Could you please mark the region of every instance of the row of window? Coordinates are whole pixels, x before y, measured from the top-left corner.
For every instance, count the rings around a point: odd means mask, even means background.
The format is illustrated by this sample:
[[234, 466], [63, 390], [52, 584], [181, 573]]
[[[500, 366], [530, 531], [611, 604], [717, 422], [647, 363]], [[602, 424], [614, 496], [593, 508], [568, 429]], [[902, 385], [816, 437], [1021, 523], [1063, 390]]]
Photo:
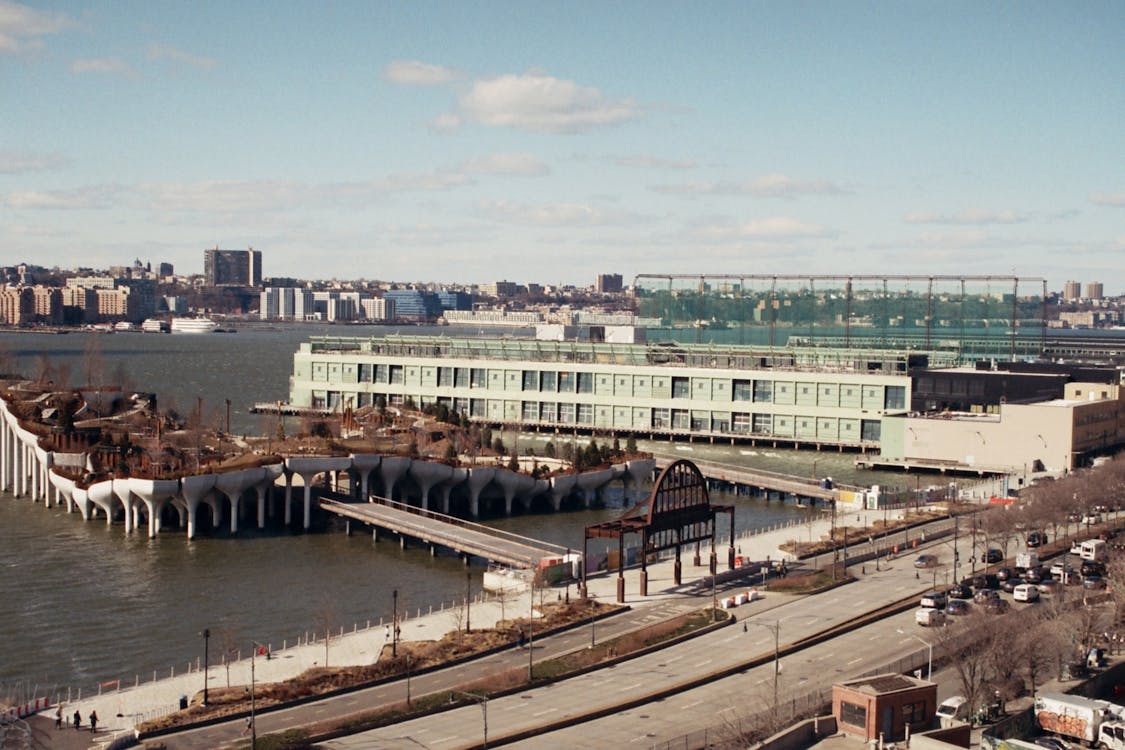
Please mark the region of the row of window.
[[866, 385], [843, 383], [808, 383], [767, 379], [732, 379], [662, 375], [634, 375], [569, 371], [537, 370], [507, 370], [482, 368], [444, 367], [404, 364], [343, 363], [327, 361], [312, 361], [311, 379], [315, 382], [406, 385], [429, 388], [480, 389], [511, 392], [558, 393], [580, 393], [629, 398], [667, 398], [675, 400], [721, 401], [894, 410], [906, 408], [906, 387], [902, 385]]
[[[731, 435], [757, 435], [859, 442], [878, 442], [882, 436], [880, 420], [743, 412], [719, 412], [703, 410], [616, 406], [585, 403], [438, 397], [429, 401], [442, 404], [455, 412], [488, 421], [548, 425], [587, 425], [625, 430], [649, 430]], [[331, 390], [312, 392], [312, 408], [335, 410], [348, 406], [362, 407], [373, 405], [379, 396], [368, 392], [349, 393]], [[385, 395], [388, 404], [401, 404], [405, 398], [402, 394]]]

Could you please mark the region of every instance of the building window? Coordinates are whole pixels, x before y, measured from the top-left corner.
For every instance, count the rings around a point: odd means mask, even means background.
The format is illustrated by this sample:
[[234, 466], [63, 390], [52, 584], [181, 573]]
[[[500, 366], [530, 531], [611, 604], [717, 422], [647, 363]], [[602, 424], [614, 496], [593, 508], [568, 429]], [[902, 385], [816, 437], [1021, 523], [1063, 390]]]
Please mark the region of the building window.
[[841, 702], [841, 722], [850, 726], [866, 728], [866, 706], [845, 702]]
[[469, 408], [469, 399], [463, 398], [455, 398], [453, 401], [455, 412], [460, 415], [467, 415]]
[[569, 403], [559, 403], [559, 422], [565, 424], [573, 424], [575, 421], [575, 404]]
[[772, 430], [772, 415], [768, 414], [753, 414], [752, 430], [754, 433], [769, 434]]
[[708, 431], [709, 427], [709, 418], [693, 416], [692, 415], [690, 422], [690, 427], [693, 432], [699, 432]]
[[752, 386], [752, 382], [748, 380], [733, 380], [732, 401], [751, 401], [753, 393]]
[[387, 365], [383, 364], [379, 364], [375, 366], [374, 378], [375, 378], [374, 382], [379, 383], [387, 383], [389, 379], [389, 369]]
[[389, 368], [389, 382], [392, 384], [398, 384], [400, 385], [404, 383], [404, 368], [400, 365], [391, 365]]
[[359, 382], [366, 383], [372, 382], [373, 369], [371, 364], [360, 364], [358, 370], [358, 376]]
[[538, 420], [538, 406], [537, 402], [525, 402], [522, 403], [522, 420], [526, 422], [533, 422]]
[[679, 430], [687, 430], [690, 425], [689, 412], [686, 410], [674, 409], [672, 412], [672, 428]]
[[572, 393], [575, 391], [575, 374], [572, 372], [559, 372], [559, 392]]
[[887, 386], [885, 389], [885, 400], [884, 409], [905, 409], [905, 386]]
[[580, 393], [592, 393], [594, 389], [594, 378], [592, 373], [579, 372], [581, 373], [577, 373], [577, 391]]
[[470, 405], [471, 417], [482, 418], [486, 416], [486, 401], [483, 399], [470, 399]]
[[437, 382], [438, 387], [451, 387], [454, 385], [453, 378], [453, 368], [449, 367], [439, 367], [437, 375], [438, 375]]
[[538, 375], [538, 371], [530, 370], [524, 370], [522, 374], [522, 391], [539, 391]]
[[594, 408], [592, 404], [577, 404], [577, 422], [580, 424], [592, 424], [594, 417]]
[[465, 388], [469, 387], [469, 372], [468, 368], [455, 368], [455, 380], [454, 385], [458, 388]]
[[747, 413], [733, 413], [733, 432], [738, 433], [746, 433], [750, 432], [751, 426], [751, 415]]
[[903, 718], [904, 722], [914, 725], [923, 723], [926, 719], [926, 705], [924, 701], [919, 703], [908, 704], [902, 705]]
[[689, 378], [683, 377], [672, 377], [672, 398], [679, 398], [686, 399], [690, 398], [690, 382]]
[[487, 388], [487, 371], [483, 368], [472, 368], [471, 372], [470, 387], [473, 388]]
[[545, 402], [540, 404], [540, 420], [544, 422], [552, 423], [556, 421], [556, 404], [553, 402]]
[[861, 440], [873, 442], [878, 442], [881, 438], [881, 422], [878, 420], [861, 420]]
[[669, 428], [671, 424], [670, 415], [670, 410], [666, 409], [654, 408], [652, 411], [652, 428], [666, 429]]
[[755, 380], [753, 384], [753, 401], [758, 402], [772, 402], [772, 381], [764, 380]]
[[546, 392], [555, 392], [557, 389], [557, 374], [553, 371], [545, 371], [540, 374], [540, 390]]

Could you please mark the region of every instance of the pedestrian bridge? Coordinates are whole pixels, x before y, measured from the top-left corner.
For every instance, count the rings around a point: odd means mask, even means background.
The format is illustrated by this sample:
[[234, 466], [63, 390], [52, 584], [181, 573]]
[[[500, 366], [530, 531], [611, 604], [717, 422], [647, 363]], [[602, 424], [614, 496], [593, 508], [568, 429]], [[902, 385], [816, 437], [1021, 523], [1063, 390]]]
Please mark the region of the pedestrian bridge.
[[568, 551], [565, 547], [533, 539], [385, 498], [372, 498], [372, 502], [361, 502], [323, 497], [318, 501], [321, 509], [346, 519], [357, 521], [398, 534], [403, 541], [409, 537], [430, 545], [445, 547], [463, 555], [470, 555], [518, 568], [537, 568], [542, 560], [562, 558]]

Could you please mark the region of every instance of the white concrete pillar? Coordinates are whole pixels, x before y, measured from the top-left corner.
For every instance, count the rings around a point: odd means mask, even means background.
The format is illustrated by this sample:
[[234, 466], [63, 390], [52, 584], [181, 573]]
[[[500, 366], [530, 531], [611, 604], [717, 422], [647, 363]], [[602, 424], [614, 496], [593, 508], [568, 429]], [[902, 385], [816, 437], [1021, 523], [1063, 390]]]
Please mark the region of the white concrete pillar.
[[285, 504], [284, 511], [284, 522], [287, 527], [291, 525], [292, 521], [292, 472], [285, 471], [285, 483], [284, 500]]
[[372, 471], [378, 468], [381, 462], [381, 456], [369, 454], [352, 454], [351, 457], [352, 468], [359, 477], [360, 491], [360, 499], [366, 502], [370, 501], [369, 480]]
[[474, 517], [479, 516], [479, 497], [482, 490], [492, 481], [496, 474], [496, 469], [489, 467], [475, 467], [469, 470], [468, 485], [470, 493], [470, 514]]
[[384, 457], [379, 466], [379, 470], [383, 481], [386, 498], [391, 500], [400, 499], [395, 497], [394, 490], [398, 482], [409, 470], [412, 462], [411, 458], [397, 457]]
[[112, 523], [115, 506], [118, 501], [113, 491], [113, 480], [105, 480], [92, 484], [87, 491], [87, 496], [93, 504], [100, 508], [106, 513], [107, 525], [111, 525]]
[[183, 499], [187, 512], [187, 537], [192, 540], [195, 536], [197, 511], [199, 504], [214, 487], [215, 479], [215, 474], [202, 474], [182, 477], [180, 484], [180, 495]]

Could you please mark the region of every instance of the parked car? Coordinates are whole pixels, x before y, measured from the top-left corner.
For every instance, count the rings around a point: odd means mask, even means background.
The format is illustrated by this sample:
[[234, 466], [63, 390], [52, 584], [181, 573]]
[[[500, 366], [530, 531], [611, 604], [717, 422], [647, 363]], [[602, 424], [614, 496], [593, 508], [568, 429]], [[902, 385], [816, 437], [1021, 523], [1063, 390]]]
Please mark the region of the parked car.
[[1024, 577], [1029, 583], [1039, 583], [1046, 578], [1049, 578], [1049, 574], [1041, 567], [1036, 567], [1030, 568], [1025, 572]]
[[1045, 532], [1038, 530], [1029, 531], [1025, 541], [1028, 548], [1036, 548], [1048, 543], [1048, 538]]
[[936, 555], [930, 554], [921, 554], [914, 560], [914, 567], [923, 569], [928, 568], [935, 568], [938, 564], [938, 559]]
[[1017, 586], [1029, 583], [1023, 578], [1012, 577], [1003, 581], [1001, 585], [1001, 590], [1007, 593], [1012, 593]]
[[942, 592], [932, 591], [923, 595], [920, 601], [920, 607], [942, 609], [948, 604], [948, 598], [946, 594]]
[[947, 593], [951, 599], [960, 600], [972, 599], [973, 593], [970, 585], [963, 583], [952, 586]]
[[955, 616], [960, 616], [969, 614], [971, 610], [969, 603], [961, 599], [951, 599], [947, 604], [944, 611], [946, 615]]
[[1084, 560], [1080, 567], [1080, 572], [1082, 576], [1103, 576], [1105, 573], [1105, 566], [1102, 562], [1093, 560]]
[[1001, 550], [994, 548], [989, 548], [984, 555], [986, 564], [992, 564], [1000, 562], [1004, 559]]
[[946, 624], [945, 614], [943, 610], [930, 608], [919, 608], [915, 614], [915, 620], [917, 624], [924, 627], [941, 626]]
[[1104, 590], [1108, 587], [1105, 579], [1099, 576], [1091, 575], [1092, 576], [1085, 577], [1082, 583], [1083, 587], [1088, 590]]
[[974, 594], [973, 601], [978, 604], [985, 604], [990, 601], [1000, 598], [998, 591], [991, 589], [980, 589]]
[[1082, 523], [1089, 525], [1101, 524], [1103, 520], [1101, 514], [1094, 512], [1085, 515], [1082, 519]]
[[995, 573], [997, 579], [1002, 582], [1006, 580], [1011, 577], [1015, 577], [1015, 573], [1012, 568], [1008, 567], [1000, 567]]
[[1061, 585], [1058, 581], [1048, 578], [1039, 582], [1037, 585], [1041, 595], [1053, 595], [1057, 593], [1061, 587]]
[[1000, 598], [998, 596], [990, 599], [983, 605], [984, 610], [991, 614], [1001, 614], [1005, 613], [1009, 610], [1010, 606], [1008, 601]]
[[1072, 750], [1072, 745], [1064, 740], [1060, 738], [1052, 736], [1040, 736], [1033, 739], [1033, 743], [1049, 750]]
[[972, 586], [975, 592], [984, 589], [995, 589], [999, 588], [999, 581], [994, 574], [981, 574], [974, 577], [972, 581]]
[[1039, 600], [1039, 592], [1038, 587], [1032, 584], [1025, 583], [1014, 587], [1012, 594], [1013, 601], [1029, 603]]

